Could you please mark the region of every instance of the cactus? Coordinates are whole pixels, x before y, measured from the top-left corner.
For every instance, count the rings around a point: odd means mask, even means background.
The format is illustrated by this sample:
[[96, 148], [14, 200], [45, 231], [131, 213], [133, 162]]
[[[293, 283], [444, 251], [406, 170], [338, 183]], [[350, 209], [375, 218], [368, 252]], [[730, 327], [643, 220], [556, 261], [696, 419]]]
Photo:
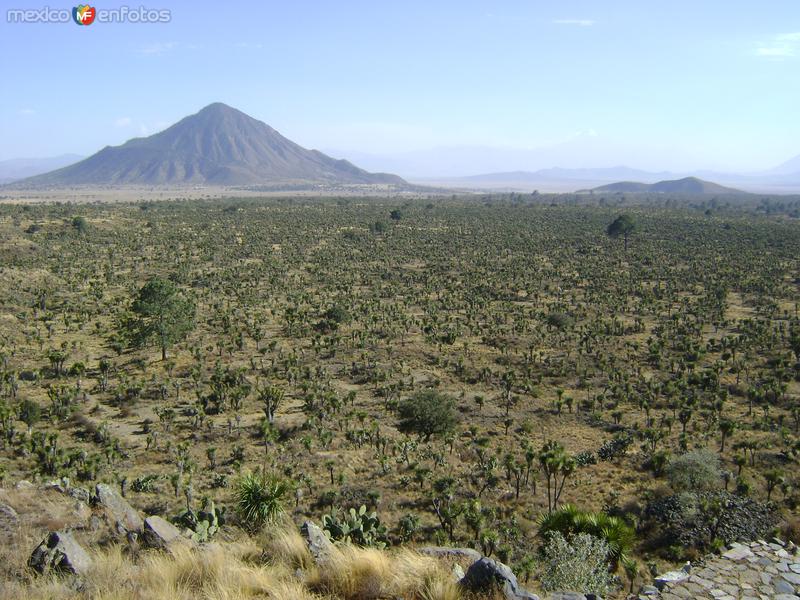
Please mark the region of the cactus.
[[192, 540], [199, 543], [203, 543], [209, 541], [218, 531], [220, 526], [224, 524], [224, 508], [218, 510], [213, 501], [208, 501], [203, 510], [196, 512], [190, 508], [178, 516], [173, 520], [176, 524], [188, 529]]
[[366, 506], [362, 505], [358, 510], [351, 508], [340, 520], [339, 513], [335, 508], [330, 514], [323, 516], [323, 529], [333, 541], [353, 544], [364, 547], [384, 548], [387, 544], [386, 527], [382, 526], [376, 512], [368, 513]]

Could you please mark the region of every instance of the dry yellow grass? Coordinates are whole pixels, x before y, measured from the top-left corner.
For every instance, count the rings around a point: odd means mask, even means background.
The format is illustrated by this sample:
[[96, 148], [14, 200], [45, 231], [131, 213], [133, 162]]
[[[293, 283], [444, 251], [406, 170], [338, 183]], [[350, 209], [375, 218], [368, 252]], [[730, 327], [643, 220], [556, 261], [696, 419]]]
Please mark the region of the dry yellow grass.
[[[207, 545], [199, 548], [181, 546], [168, 553], [144, 552], [134, 557], [125, 547], [116, 544], [92, 551], [93, 565], [77, 587], [70, 578], [37, 577], [24, 570], [24, 557], [15, 561], [8, 555], [9, 562], [4, 565], [4, 582], [0, 584], [0, 600], [246, 600], [253, 599], [290, 600], [366, 600], [393, 597], [421, 600], [458, 600], [461, 596], [457, 585], [445, 567], [434, 559], [408, 550], [394, 552], [345, 546], [335, 550], [330, 563], [323, 569], [317, 569], [295, 527], [287, 523], [270, 534], [262, 546], [251, 540]], [[7, 569], [15, 563], [13, 572]]]
[[318, 570], [316, 578], [309, 580], [309, 586], [329, 594], [334, 597], [356, 600], [365, 600], [392, 597], [415, 598], [427, 600], [454, 600], [461, 597], [455, 580], [435, 559], [407, 550], [389, 552], [344, 546], [332, 556], [329, 567]]

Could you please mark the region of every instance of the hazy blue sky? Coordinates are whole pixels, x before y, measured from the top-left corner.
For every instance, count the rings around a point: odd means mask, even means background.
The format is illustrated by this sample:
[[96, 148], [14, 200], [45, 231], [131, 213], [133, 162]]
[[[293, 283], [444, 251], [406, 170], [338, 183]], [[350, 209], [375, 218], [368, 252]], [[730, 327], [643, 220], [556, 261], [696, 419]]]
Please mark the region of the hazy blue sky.
[[623, 163], [639, 168], [702, 168], [757, 169], [770, 167], [800, 153], [800, 3], [796, 1], [559, 1], [479, 2], [459, 1], [213, 2], [146, 0], [146, 8], [170, 8], [173, 16], [169, 24], [7, 24], [6, 8], [56, 6], [56, 1], [29, 2], [4, 0], [0, 40], [3, 65], [0, 101], [0, 158], [55, 155], [70, 152], [85, 154], [160, 129], [214, 101], [225, 102], [263, 120], [302, 145], [348, 153], [394, 154], [443, 147], [478, 146], [512, 150], [555, 146], [552, 163], [529, 166], [606, 166]]

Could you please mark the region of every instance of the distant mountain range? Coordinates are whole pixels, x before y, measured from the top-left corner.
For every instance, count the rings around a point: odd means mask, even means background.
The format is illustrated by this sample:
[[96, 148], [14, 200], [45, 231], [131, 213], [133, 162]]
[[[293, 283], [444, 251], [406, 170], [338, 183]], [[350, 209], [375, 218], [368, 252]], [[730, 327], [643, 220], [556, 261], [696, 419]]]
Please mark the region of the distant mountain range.
[[268, 125], [222, 103], [214, 103], [159, 133], [143, 138], [136, 138], [116, 147], [107, 146], [92, 156], [63, 168], [15, 182], [14, 187], [97, 185], [178, 185], [182, 184], [236, 186], [312, 183], [327, 184], [383, 184], [406, 185], [404, 180], [397, 176], [383, 173], [370, 173], [344, 160], [337, 160], [319, 151], [306, 149], [284, 137]]
[[740, 190], [726, 187], [694, 177], [687, 177], [681, 179], [660, 181], [652, 184], [629, 181], [617, 182], [596, 187], [590, 190], [581, 190], [590, 192], [625, 193], [659, 193], [682, 194], [742, 194], [747, 193]]
[[692, 173], [654, 172], [635, 169], [623, 166], [603, 168], [579, 168], [575, 169], [553, 168], [534, 171], [514, 171], [490, 173], [461, 177], [416, 179], [418, 183], [478, 189], [529, 190], [570, 192], [579, 189], [590, 189], [609, 183], [633, 183], [652, 184], [660, 182], [690, 178], [707, 181], [712, 180], [717, 184], [750, 192], [777, 193], [800, 193], [800, 155], [769, 171], [746, 174], [725, 173], [712, 171], [697, 171]]
[[[530, 150], [519, 150], [484, 147], [447, 147], [389, 155], [376, 155], [354, 152], [345, 153], [369, 171], [316, 150], [308, 150], [289, 140], [264, 123], [222, 103], [215, 103], [150, 137], [133, 139], [119, 146], [104, 148], [85, 160], [75, 154], [43, 159], [15, 159], [0, 162], [0, 184], [8, 183], [17, 188], [49, 186], [100, 185], [168, 185], [273, 186], [301, 184], [375, 184], [408, 186], [399, 176], [376, 171], [390, 171], [405, 175], [417, 173], [412, 182], [429, 186], [494, 191], [517, 191], [568, 192], [599, 187], [609, 183], [639, 182], [649, 184], [693, 177], [725, 187], [760, 193], [800, 193], [800, 155], [768, 170], [748, 173], [730, 173], [701, 170], [689, 172], [648, 171], [622, 166], [595, 168], [554, 168], [523, 170], [526, 164], [576, 163], [581, 160], [580, 148], [588, 142], [594, 151], [601, 151], [604, 142], [597, 137]], [[473, 175], [438, 176], [434, 172], [455, 174], [504, 167], [510, 170]]]
[[83, 159], [83, 156], [75, 154], [65, 154], [60, 156], [41, 158], [19, 158], [0, 161], [0, 184], [33, 176], [66, 166], [77, 162]]

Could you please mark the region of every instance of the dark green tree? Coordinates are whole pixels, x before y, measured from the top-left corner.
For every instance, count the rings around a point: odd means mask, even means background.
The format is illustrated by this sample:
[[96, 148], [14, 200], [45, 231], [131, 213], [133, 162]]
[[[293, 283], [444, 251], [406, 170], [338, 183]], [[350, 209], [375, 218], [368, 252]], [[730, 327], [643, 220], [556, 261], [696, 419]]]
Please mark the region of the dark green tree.
[[635, 230], [635, 224], [632, 218], [627, 214], [622, 214], [615, 219], [612, 223], [608, 225], [606, 232], [610, 237], [615, 238], [622, 236], [624, 240], [624, 248], [627, 252], [629, 235]]
[[435, 434], [445, 434], [453, 430], [456, 423], [455, 404], [453, 399], [434, 390], [426, 390], [416, 394], [401, 403], [399, 407], [399, 412], [401, 420], [399, 426], [400, 430], [407, 433], [416, 433], [427, 441]]
[[34, 401], [26, 399], [21, 402], [19, 408], [19, 419], [27, 425], [29, 433], [30, 433], [33, 427], [41, 418], [41, 406]]
[[161, 348], [162, 360], [166, 360], [168, 348], [185, 337], [194, 328], [195, 307], [192, 301], [184, 297], [177, 286], [169, 280], [156, 277], [149, 280], [140, 290], [132, 305], [133, 317], [127, 320], [123, 327], [132, 344], [139, 347], [154, 343]]

